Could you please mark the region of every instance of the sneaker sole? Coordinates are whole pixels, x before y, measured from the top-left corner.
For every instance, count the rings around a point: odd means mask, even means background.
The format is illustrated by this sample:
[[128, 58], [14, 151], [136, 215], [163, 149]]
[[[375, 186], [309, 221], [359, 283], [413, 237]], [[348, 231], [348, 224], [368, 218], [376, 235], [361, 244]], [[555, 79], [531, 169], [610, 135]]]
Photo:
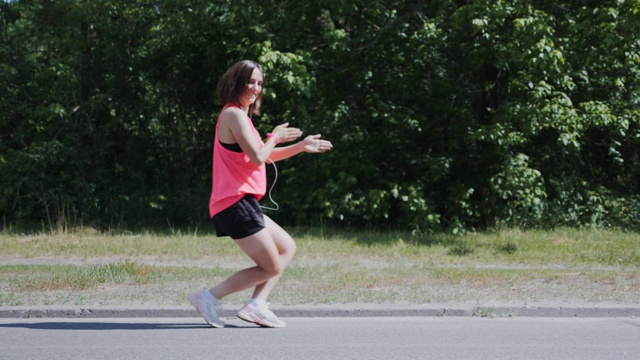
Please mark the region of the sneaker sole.
[[223, 323], [221, 324], [216, 323], [211, 321], [200, 311], [196, 305], [196, 302], [191, 295], [187, 298], [195, 309], [206, 322], [212, 327], [217, 328], [221, 328], [225, 327], [226, 324]]
[[265, 320], [259, 320], [261, 319], [256, 320], [248, 313], [245, 312], [241, 310], [241, 311], [237, 313], [237, 317], [242, 320], [247, 322], [256, 324], [262, 327], [273, 328], [282, 328], [286, 326], [284, 325], [278, 325]]

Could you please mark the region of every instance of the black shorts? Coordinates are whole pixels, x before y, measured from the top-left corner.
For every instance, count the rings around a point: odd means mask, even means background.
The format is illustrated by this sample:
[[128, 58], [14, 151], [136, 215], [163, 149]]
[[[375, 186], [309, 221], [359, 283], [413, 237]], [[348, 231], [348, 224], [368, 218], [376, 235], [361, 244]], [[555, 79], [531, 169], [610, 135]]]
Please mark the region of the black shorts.
[[240, 200], [217, 214], [213, 218], [213, 222], [216, 229], [216, 235], [220, 237], [225, 236], [229, 236], [233, 239], [240, 239], [254, 234], [265, 228], [264, 215], [257, 199], [251, 194], [247, 194]]

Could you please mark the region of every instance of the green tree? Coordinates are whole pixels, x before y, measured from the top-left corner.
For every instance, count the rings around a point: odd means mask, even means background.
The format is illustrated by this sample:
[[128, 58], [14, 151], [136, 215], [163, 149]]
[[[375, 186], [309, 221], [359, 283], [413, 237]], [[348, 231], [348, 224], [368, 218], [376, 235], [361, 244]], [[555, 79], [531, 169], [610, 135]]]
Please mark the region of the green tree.
[[206, 223], [214, 123], [221, 105], [215, 98], [215, 84], [226, 69], [241, 58], [257, 59], [267, 72], [262, 116], [255, 122], [263, 134], [284, 121], [303, 129], [306, 134], [320, 133], [334, 143], [334, 150], [321, 156], [301, 156], [278, 164], [279, 178], [273, 194], [283, 210], [271, 215], [286, 223], [397, 227], [419, 231], [446, 230], [454, 232], [498, 226], [640, 226], [639, 137], [640, 3], [627, 0], [587, 1], [568, 0], [556, 1], [365, 1], [361, 0], [291, 1], [143, 1], [21, 0], [0, 3], [0, 213], [8, 223], [35, 222], [61, 226], [83, 223], [98, 226], [197, 226]]

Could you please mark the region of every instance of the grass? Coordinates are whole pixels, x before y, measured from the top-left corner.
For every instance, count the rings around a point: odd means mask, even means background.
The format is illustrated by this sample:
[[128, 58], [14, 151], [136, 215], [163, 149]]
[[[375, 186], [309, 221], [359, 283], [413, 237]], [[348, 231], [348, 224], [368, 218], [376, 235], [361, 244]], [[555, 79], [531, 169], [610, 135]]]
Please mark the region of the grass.
[[[270, 299], [276, 304], [381, 304], [473, 303], [481, 305], [579, 302], [616, 304], [635, 303], [640, 296], [640, 234], [616, 230], [580, 229], [560, 229], [553, 231], [531, 231], [509, 230], [455, 236], [444, 234], [413, 236], [407, 233], [343, 232], [319, 231], [315, 229], [289, 229], [299, 245], [296, 257]], [[230, 239], [195, 233], [164, 235], [150, 233], [130, 234], [106, 234], [90, 229], [31, 235], [0, 233], [0, 306], [35, 305], [186, 305], [185, 295], [194, 290], [212, 285], [251, 263]], [[241, 303], [249, 294], [243, 291], [224, 300], [229, 303]]]

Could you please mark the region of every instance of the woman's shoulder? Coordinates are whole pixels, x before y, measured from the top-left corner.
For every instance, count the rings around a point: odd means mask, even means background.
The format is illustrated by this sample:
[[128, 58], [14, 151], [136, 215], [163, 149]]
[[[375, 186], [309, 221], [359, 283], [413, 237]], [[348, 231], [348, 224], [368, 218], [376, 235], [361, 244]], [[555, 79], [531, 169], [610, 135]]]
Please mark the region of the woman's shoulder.
[[247, 114], [243, 110], [238, 107], [234, 105], [227, 105], [220, 111], [220, 115], [228, 116], [233, 117], [237, 117], [242, 118], [247, 117]]
[[221, 120], [238, 120], [242, 119], [246, 117], [246, 115], [243, 110], [235, 106], [226, 106], [226, 107], [222, 109], [219, 116]]
[[244, 128], [245, 126], [249, 126], [249, 122], [247, 120], [248, 116], [243, 110], [237, 107], [233, 106], [229, 106], [224, 108], [221, 112], [219, 116], [218, 122], [218, 126], [222, 126], [224, 128]]

